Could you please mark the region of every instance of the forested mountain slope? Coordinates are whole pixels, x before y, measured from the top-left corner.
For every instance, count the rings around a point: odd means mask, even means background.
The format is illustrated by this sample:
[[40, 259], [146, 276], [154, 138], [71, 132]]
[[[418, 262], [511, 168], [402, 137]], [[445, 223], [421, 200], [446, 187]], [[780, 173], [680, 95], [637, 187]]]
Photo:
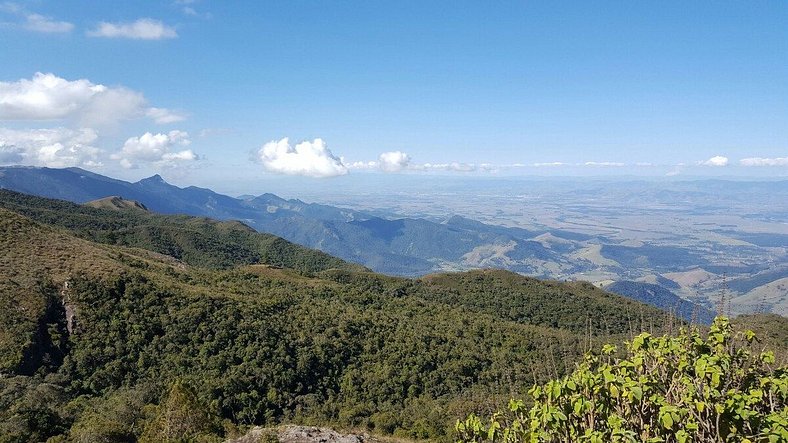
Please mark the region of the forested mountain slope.
[[[666, 313], [584, 285], [537, 281], [506, 272], [490, 271], [430, 276], [422, 281], [384, 276], [250, 230], [242, 225], [184, 216], [161, 216], [138, 210], [98, 209], [4, 192], [0, 212], [0, 434], [8, 441], [43, 441], [58, 434], [76, 441], [163, 441], [162, 420], [186, 410], [194, 427], [184, 429], [182, 436], [208, 441], [233, 434], [238, 426], [283, 422], [322, 423], [414, 438], [450, 439], [452, 422], [472, 410], [492, 409], [513, 395], [521, 395], [530, 385], [566, 373], [589, 346], [630, 336], [632, 332], [670, 326]], [[232, 252], [244, 246], [249, 254]]]
[[295, 269], [305, 272], [315, 272], [332, 268], [338, 268], [362, 270], [361, 266], [348, 263], [324, 253], [297, 245], [270, 234], [260, 233], [242, 223], [234, 221], [219, 221], [198, 217], [154, 214], [139, 207], [139, 203], [115, 197], [88, 203], [84, 206], [59, 200], [48, 199], [0, 189], [0, 207], [15, 211], [34, 220], [64, 228], [82, 238], [108, 244], [143, 248], [170, 256], [190, 264], [213, 268], [225, 268], [245, 264], [265, 264]]

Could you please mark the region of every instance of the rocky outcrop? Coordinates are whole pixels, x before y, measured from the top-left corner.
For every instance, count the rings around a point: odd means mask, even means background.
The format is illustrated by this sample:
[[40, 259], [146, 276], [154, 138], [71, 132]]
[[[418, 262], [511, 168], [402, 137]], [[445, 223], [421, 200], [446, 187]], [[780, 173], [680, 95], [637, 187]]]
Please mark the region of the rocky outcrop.
[[288, 425], [275, 428], [270, 428], [256, 427], [249, 430], [244, 436], [234, 439], [226, 440], [225, 443], [262, 443], [267, 442], [294, 443], [372, 443], [380, 441], [365, 434], [343, 434], [328, 428], [305, 426]]

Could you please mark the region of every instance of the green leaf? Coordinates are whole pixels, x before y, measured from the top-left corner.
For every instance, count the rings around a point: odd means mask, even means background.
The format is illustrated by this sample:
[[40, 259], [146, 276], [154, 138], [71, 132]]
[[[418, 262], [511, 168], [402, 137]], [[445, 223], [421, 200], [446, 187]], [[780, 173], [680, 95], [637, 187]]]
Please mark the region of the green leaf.
[[637, 401], [641, 401], [643, 394], [642, 388], [638, 386], [631, 387], [631, 391], [633, 396]]
[[661, 416], [661, 421], [663, 426], [667, 429], [672, 429], [673, 425], [674, 424], [673, 419], [670, 413], [666, 413]]

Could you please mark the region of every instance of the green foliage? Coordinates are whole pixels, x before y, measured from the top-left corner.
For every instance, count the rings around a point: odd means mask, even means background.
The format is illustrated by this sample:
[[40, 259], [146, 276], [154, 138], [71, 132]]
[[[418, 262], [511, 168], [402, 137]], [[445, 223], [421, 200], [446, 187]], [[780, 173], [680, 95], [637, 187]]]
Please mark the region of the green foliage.
[[522, 401], [511, 400], [507, 413], [497, 413], [487, 422], [472, 414], [455, 426], [459, 441], [550, 442], [575, 441], [604, 442], [687, 442], [698, 441], [779, 442], [788, 440], [788, 368], [775, 366], [775, 358], [772, 352], [753, 352], [756, 335], [749, 331], [736, 334], [726, 318], [716, 318], [704, 340], [697, 329], [671, 336], [657, 337], [643, 333], [627, 344], [626, 358], [615, 358], [616, 346], [604, 346], [601, 355], [588, 355], [572, 374], [530, 389], [535, 404], [529, 408]]
[[654, 326], [660, 327], [665, 324], [666, 315], [664, 311], [601, 290], [586, 282], [563, 283], [524, 277], [509, 271], [497, 270], [483, 270], [457, 274], [441, 274], [428, 276], [421, 279], [425, 286], [422, 296], [427, 299], [449, 301], [513, 321], [569, 330], [582, 334], [605, 335], [644, 330]]
[[175, 381], [171, 387], [166, 398], [160, 405], [151, 409], [152, 417], [140, 437], [140, 443], [164, 443], [189, 441], [190, 442], [200, 442], [219, 441], [215, 434], [219, 431], [218, 421], [198, 399], [194, 391], [180, 381]]

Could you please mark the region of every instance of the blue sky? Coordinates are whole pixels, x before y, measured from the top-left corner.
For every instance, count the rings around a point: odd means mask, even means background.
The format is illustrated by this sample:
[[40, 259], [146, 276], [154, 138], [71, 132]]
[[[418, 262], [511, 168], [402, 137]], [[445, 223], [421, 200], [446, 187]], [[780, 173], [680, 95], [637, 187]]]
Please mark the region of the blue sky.
[[82, 167], [129, 180], [158, 172], [177, 181], [220, 187], [227, 182], [249, 185], [298, 178], [311, 186], [349, 174], [462, 175], [694, 175], [786, 176], [788, 168], [788, 2], [488, 2], [140, 1], [17, 1], [0, 3], [0, 163]]

